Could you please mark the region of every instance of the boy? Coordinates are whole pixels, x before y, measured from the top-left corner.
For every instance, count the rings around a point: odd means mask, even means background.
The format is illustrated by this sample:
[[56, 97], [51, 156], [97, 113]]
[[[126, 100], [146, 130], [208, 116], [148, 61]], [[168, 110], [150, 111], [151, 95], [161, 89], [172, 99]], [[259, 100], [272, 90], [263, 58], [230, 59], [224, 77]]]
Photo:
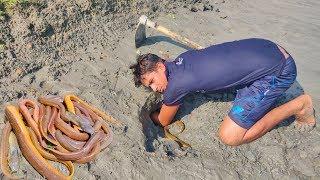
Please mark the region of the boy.
[[276, 99], [282, 95], [293, 83], [296, 78], [296, 66], [292, 57], [280, 46], [268, 40], [260, 39], [246, 39], [242, 40], [229, 42], [211, 46], [200, 50], [191, 50], [181, 54], [172, 62], [167, 62], [153, 54], [147, 54], [139, 56], [137, 63], [129, 67], [134, 70], [134, 78], [136, 86], [143, 85], [163, 94], [163, 103], [160, 112], [153, 112], [150, 116], [153, 121], [161, 126], [165, 126], [169, 125], [178, 110], [184, 96], [191, 92], [206, 92], [226, 89], [245, 85], [246, 87], [238, 90], [232, 109], [224, 119], [219, 129], [219, 136], [222, 142], [228, 145], [235, 146], [250, 142], [262, 136], [283, 120], [293, 115], [297, 116], [295, 124], [299, 127], [306, 126], [315, 126], [315, 120], [311, 97], [305, 94], [298, 97], [278, 107], [271, 109]]

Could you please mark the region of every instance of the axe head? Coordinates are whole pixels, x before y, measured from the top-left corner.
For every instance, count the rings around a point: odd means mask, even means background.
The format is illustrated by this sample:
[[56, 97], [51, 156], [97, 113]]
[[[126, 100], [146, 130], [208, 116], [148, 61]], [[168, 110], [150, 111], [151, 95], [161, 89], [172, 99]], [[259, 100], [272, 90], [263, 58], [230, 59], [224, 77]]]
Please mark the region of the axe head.
[[146, 25], [148, 20], [147, 16], [143, 15], [139, 18], [139, 22], [136, 30], [135, 37], [135, 44], [136, 48], [137, 48], [141, 47], [146, 38]]
[[137, 48], [141, 47], [146, 38], [146, 28], [145, 24], [139, 23], [136, 30], [135, 37], [135, 47]]

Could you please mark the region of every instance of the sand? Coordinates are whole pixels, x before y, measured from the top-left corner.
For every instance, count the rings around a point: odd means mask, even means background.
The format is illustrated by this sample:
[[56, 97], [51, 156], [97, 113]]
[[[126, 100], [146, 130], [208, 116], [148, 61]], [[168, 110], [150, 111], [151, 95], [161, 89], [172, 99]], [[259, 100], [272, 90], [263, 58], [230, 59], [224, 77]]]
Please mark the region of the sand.
[[[186, 125], [186, 130], [179, 136], [193, 146], [183, 151], [176, 143], [164, 138], [162, 130], [149, 121], [148, 113], [155, 108], [160, 96], [144, 89], [135, 87], [128, 66], [135, 62], [134, 34], [137, 21], [141, 14], [146, 14], [154, 20], [204, 46], [251, 37], [257, 37], [269, 39], [282, 45], [296, 60], [298, 71], [297, 81], [279, 101], [280, 105], [305, 91], [312, 96], [317, 112], [320, 111], [319, 61], [320, 37], [318, 33], [320, 28], [320, 2], [315, 0], [251, 1], [238, 0], [228, 1], [221, 0], [197, 1], [153, 0], [147, 3], [143, 1], [109, 1], [103, 2], [84, 0], [75, 2], [62, 0], [58, 2], [44, 1], [24, 7], [16, 7], [11, 16], [0, 19], [0, 39], [6, 46], [0, 50], [0, 96], [1, 108], [0, 129], [4, 126], [3, 108], [6, 103], [15, 102], [20, 98], [35, 98], [41, 95], [50, 94], [62, 95], [68, 92], [72, 92], [105, 111], [117, 119], [125, 123], [126, 127], [113, 127], [115, 138], [112, 144], [90, 164], [76, 165], [75, 179], [315, 179], [320, 178], [320, 130], [318, 126], [311, 131], [304, 132], [294, 129], [291, 118], [284, 122], [256, 141], [239, 147], [228, 147], [220, 142], [216, 133], [220, 123], [231, 107], [234, 96], [233, 91], [213, 94], [189, 94], [175, 119], [181, 119]], [[187, 48], [148, 28], [147, 33], [150, 38], [140, 50], [144, 53], [151, 52], [172, 58], [185, 51]], [[19, 173], [25, 174], [29, 179], [42, 179], [40, 175], [22, 158]]]

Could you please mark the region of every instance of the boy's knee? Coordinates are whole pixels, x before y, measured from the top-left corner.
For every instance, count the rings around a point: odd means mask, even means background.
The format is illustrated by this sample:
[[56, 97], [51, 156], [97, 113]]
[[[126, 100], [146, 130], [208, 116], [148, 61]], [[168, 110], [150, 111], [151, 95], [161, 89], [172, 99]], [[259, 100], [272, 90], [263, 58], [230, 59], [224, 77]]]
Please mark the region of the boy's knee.
[[235, 136], [233, 136], [229, 134], [233, 134], [227, 129], [220, 128], [219, 131], [219, 137], [221, 141], [222, 142], [227, 145], [232, 146], [237, 146], [241, 144], [241, 142], [239, 142], [239, 139], [234, 137]]
[[220, 126], [218, 134], [221, 141], [222, 142], [227, 145], [232, 146], [237, 146], [243, 144], [243, 137], [247, 130], [243, 128], [242, 128], [233, 121], [231, 120], [229, 116], [227, 116], [223, 121]]

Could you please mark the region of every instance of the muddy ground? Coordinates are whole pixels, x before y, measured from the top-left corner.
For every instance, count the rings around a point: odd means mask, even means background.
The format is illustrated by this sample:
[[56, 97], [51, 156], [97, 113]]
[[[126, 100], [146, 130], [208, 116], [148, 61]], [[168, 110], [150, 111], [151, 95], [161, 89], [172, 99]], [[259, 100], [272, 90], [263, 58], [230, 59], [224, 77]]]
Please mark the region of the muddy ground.
[[[282, 1], [208, 0], [181, 0], [119, 1], [107, 0], [102, 2], [86, 0], [70, 1], [65, 0], [49, 1], [43, 0], [15, 7], [9, 16], [0, 17], [0, 62], [0, 77], [1, 129], [4, 125], [3, 106], [9, 102], [16, 102], [20, 97], [36, 98], [40, 95], [74, 93], [125, 123], [126, 127], [113, 127], [115, 138], [112, 144], [91, 164], [77, 165], [74, 179], [288, 179], [320, 179], [320, 131], [319, 126], [308, 132], [297, 131], [292, 125], [293, 119], [289, 119], [272, 130], [260, 139], [252, 143], [234, 148], [223, 145], [219, 140], [216, 133], [220, 123], [231, 107], [234, 96], [233, 91], [210, 94], [191, 94], [185, 100], [176, 118], [184, 121], [187, 129], [179, 136], [193, 146], [189, 149], [183, 150], [175, 143], [164, 138], [161, 129], [150, 122], [147, 113], [154, 108], [159, 96], [142, 88], [135, 88], [128, 66], [135, 62], [136, 52], [134, 45], [135, 26], [140, 15], [145, 14], [167, 27], [190, 38], [204, 46], [250, 37], [258, 37], [270, 39], [284, 46], [295, 59], [298, 67], [298, 78], [296, 83], [279, 101], [278, 105], [287, 101], [306, 91], [313, 97], [317, 112], [320, 111], [319, 61], [320, 37], [318, 33], [320, 26], [320, 4], [317, 0], [308, 1], [286, 0]], [[150, 37], [144, 46], [139, 50], [143, 53], [150, 52], [173, 58], [188, 48], [148, 28], [147, 33]], [[43, 178], [23, 159], [19, 172], [24, 174], [30, 179], [39, 179]]]

